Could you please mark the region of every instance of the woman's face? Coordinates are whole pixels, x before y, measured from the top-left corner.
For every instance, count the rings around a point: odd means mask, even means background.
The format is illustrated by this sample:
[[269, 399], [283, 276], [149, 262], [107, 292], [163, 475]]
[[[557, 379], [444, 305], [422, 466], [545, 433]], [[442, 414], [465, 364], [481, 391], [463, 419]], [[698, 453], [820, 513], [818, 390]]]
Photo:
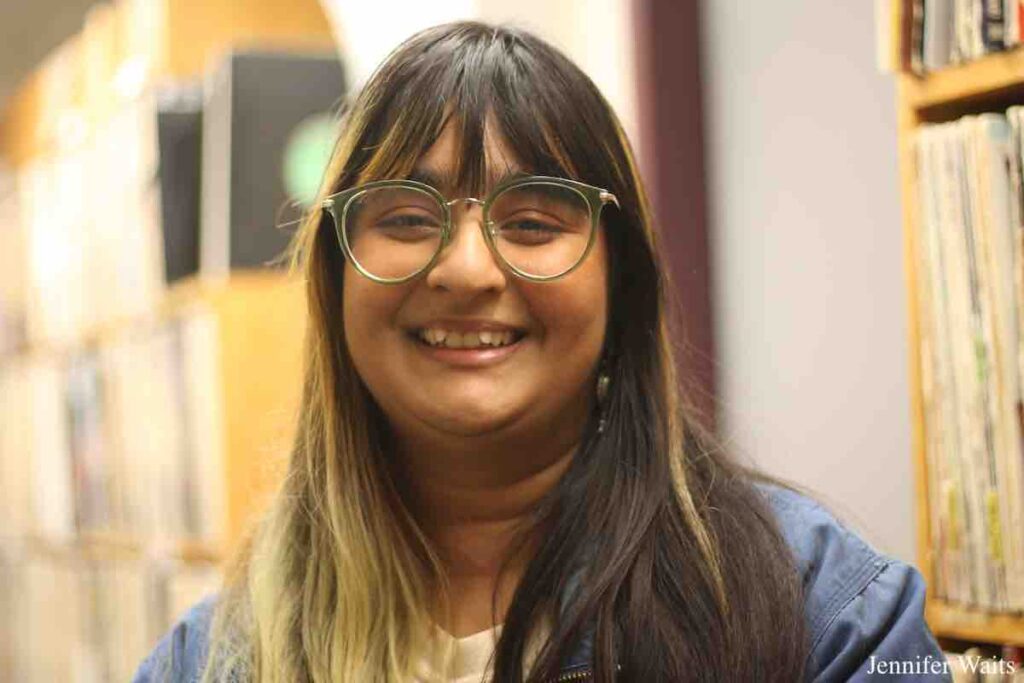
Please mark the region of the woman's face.
[[[546, 283], [527, 282], [503, 270], [494, 259], [481, 233], [482, 207], [461, 202], [453, 205], [453, 237], [429, 273], [402, 285], [381, 285], [364, 278], [346, 261], [344, 277], [344, 322], [349, 352], [360, 375], [394, 427], [404, 435], [425, 434], [470, 437], [525, 433], [559, 424], [556, 420], [582, 415], [593, 394], [592, 375], [602, 349], [607, 310], [607, 258], [603, 229], [583, 264], [564, 278]], [[509, 346], [479, 349], [435, 348], [420, 339], [425, 330], [462, 333], [475, 343], [474, 333], [489, 332], [493, 344], [498, 334], [511, 331], [523, 337]], [[418, 161], [416, 172], [441, 178], [448, 177], [457, 155], [456, 138], [451, 125]], [[486, 143], [489, 175], [497, 177], [519, 169], [499, 137], [489, 134]], [[444, 187], [437, 188], [449, 199], [465, 195]]]

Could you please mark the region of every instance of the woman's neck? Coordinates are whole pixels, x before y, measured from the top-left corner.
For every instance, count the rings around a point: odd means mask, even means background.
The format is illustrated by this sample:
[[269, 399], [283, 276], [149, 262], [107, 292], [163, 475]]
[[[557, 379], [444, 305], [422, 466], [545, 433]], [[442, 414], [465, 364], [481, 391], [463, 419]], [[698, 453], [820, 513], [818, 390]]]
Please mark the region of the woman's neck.
[[[532, 466], [510, 471], [503, 478], [492, 473], [467, 472], [454, 462], [444, 468], [436, 461], [425, 467], [414, 467], [406, 483], [410, 506], [414, 516], [446, 560], [451, 559], [459, 571], [495, 574], [506, 551], [505, 543], [519, 530], [529, 524], [543, 499], [559, 481], [570, 464], [577, 447], [573, 445]], [[532, 458], [524, 453], [521, 458], [528, 461]]]
[[[453, 600], [453, 615], [440, 619], [442, 627], [457, 638], [477, 632], [503, 620], [503, 616], [534, 549], [532, 526], [538, 506], [567, 470], [578, 447], [578, 435], [563, 427], [540, 442], [509, 445], [503, 448], [470, 448], [464, 443], [446, 449], [442, 444], [419, 441], [414, 449], [409, 442], [399, 444], [403, 494], [412, 513], [440, 556], [447, 574]], [[496, 590], [497, 603], [493, 614], [490, 604]]]

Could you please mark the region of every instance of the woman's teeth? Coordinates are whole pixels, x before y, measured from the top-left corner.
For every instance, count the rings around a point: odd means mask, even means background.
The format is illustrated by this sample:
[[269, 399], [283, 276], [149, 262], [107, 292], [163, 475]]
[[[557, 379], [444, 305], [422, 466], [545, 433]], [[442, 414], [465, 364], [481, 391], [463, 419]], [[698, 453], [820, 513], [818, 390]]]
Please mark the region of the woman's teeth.
[[418, 332], [419, 338], [432, 346], [454, 348], [470, 348], [493, 347], [508, 345], [517, 340], [516, 333], [512, 331], [487, 331], [462, 333], [438, 329], [423, 329]]

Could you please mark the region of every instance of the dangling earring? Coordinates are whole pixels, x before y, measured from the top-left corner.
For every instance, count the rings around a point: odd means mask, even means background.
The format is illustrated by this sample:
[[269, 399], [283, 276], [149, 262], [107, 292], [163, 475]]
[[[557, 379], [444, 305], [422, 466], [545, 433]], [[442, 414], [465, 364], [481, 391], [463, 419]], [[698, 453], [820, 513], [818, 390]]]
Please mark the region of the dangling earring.
[[606, 363], [602, 362], [598, 376], [596, 386], [596, 397], [599, 413], [598, 433], [603, 433], [606, 426], [607, 398], [611, 380], [606, 368]]

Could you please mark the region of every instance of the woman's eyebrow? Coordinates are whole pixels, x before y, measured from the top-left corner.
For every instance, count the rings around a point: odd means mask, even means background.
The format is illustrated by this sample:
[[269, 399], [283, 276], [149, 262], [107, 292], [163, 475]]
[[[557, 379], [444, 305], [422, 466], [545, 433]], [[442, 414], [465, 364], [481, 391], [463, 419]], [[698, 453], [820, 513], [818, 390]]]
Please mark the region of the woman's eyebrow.
[[[407, 179], [429, 185], [444, 193], [450, 191], [455, 184], [455, 180], [449, 170], [439, 171], [423, 167], [416, 167], [409, 175]], [[493, 188], [512, 179], [532, 175], [526, 171], [509, 169], [499, 176], [495, 174], [488, 178], [489, 186]]]
[[439, 190], [443, 190], [448, 188], [453, 180], [449, 171], [439, 172], [430, 169], [417, 167], [409, 175], [407, 179], [413, 181], [423, 183], [431, 186]]

